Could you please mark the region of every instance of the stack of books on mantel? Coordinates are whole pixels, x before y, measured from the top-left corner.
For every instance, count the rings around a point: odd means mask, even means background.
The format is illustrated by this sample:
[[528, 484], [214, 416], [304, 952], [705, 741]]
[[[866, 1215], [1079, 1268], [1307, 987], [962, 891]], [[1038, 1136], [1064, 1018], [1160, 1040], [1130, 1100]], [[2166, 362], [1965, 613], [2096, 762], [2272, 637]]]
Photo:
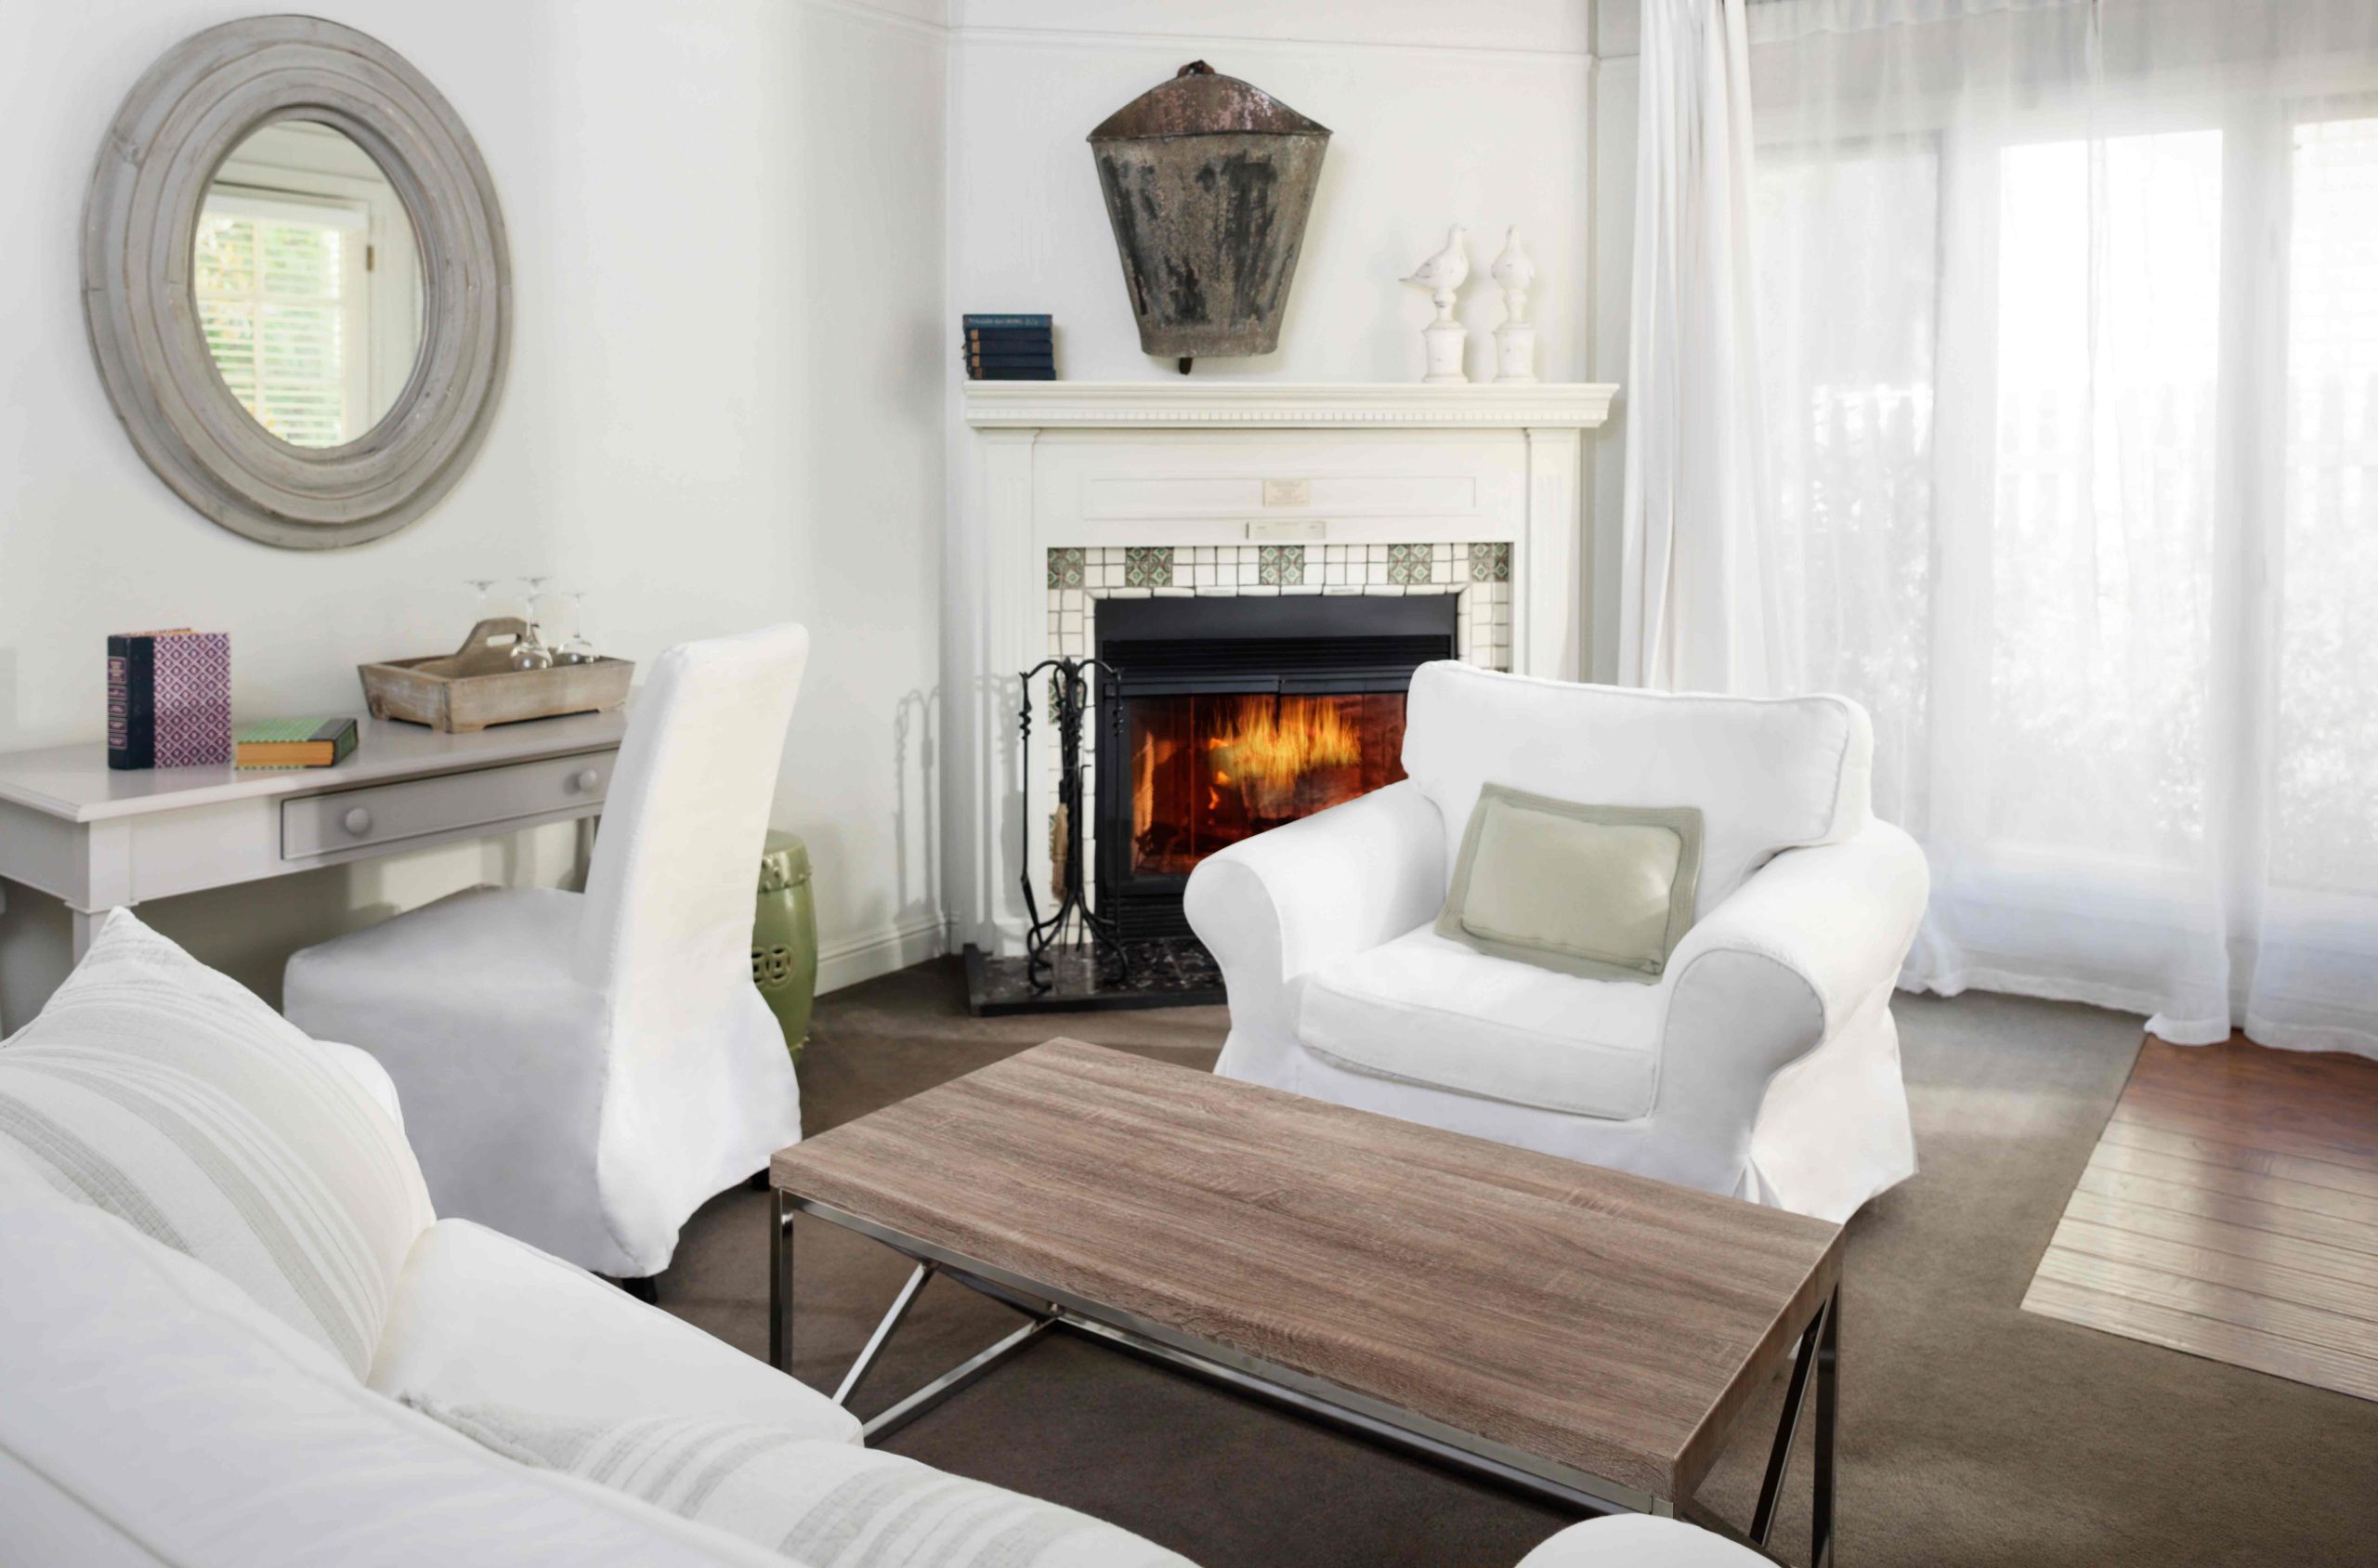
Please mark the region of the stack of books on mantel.
[[1052, 322], [1049, 314], [967, 314], [962, 319], [961, 356], [970, 379], [999, 380], [1054, 380]]

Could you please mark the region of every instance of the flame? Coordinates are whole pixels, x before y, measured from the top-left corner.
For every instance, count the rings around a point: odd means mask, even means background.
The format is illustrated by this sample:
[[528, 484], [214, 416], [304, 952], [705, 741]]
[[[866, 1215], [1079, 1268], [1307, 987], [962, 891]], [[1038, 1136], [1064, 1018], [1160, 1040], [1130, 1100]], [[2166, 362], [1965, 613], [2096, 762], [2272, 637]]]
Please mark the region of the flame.
[[1131, 713], [1130, 863], [1134, 873], [1185, 873], [1209, 853], [1266, 828], [1327, 808], [1404, 775], [1395, 761], [1403, 731], [1401, 694], [1337, 694], [1292, 697], [1214, 693], [1134, 699]]
[[1219, 784], [1259, 785], [1294, 780], [1316, 769], [1353, 765], [1361, 761], [1362, 750], [1358, 729], [1348, 722], [1340, 705], [1326, 699], [1289, 697], [1272, 704], [1245, 704], [1231, 730], [1207, 738], [1207, 751], [1216, 753], [1213, 778]]

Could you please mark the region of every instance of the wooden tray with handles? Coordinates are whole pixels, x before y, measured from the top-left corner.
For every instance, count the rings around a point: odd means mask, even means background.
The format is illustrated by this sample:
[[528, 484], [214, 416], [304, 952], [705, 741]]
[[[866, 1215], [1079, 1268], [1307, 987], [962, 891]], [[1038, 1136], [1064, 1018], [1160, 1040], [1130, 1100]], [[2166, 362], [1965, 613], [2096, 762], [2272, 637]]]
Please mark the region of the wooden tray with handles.
[[480, 621], [455, 654], [361, 664], [358, 668], [372, 717], [406, 720], [449, 733], [476, 732], [490, 725], [566, 714], [617, 710], [625, 704], [634, 668], [633, 661], [603, 657], [584, 664], [557, 664], [548, 669], [520, 671], [510, 668], [511, 650], [527, 628], [521, 618], [504, 617]]

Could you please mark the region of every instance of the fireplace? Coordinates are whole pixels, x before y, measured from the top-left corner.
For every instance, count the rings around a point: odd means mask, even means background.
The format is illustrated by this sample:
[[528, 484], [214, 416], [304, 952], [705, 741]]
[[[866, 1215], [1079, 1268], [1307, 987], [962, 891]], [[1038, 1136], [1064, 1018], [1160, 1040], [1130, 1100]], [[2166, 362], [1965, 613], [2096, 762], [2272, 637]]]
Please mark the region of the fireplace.
[[[953, 546], [942, 743], [914, 750], [947, 779], [948, 833], [926, 875], [940, 877], [953, 939], [966, 949], [970, 1005], [979, 1013], [1220, 1001], [1220, 972], [1185, 929], [1179, 907], [1188, 870], [1218, 847], [1396, 777], [1395, 717], [1412, 667], [1438, 656], [1528, 675], [1574, 679], [1581, 649], [1582, 434], [1604, 422], [1614, 388], [1604, 385], [1300, 385], [1266, 378], [963, 383], [969, 481]], [[1129, 671], [1123, 695], [1101, 689], [1081, 738], [1082, 795], [1070, 813], [1055, 812], [1058, 770], [1044, 687], [1031, 692], [1032, 733], [1019, 734], [1020, 673], [1056, 659], [1104, 657]], [[1110, 984], [1084, 948], [1061, 948], [1053, 991], [1026, 984], [1027, 933], [1068, 872], [1130, 933], [1129, 985]], [[1148, 795], [1134, 811], [1133, 726], [1146, 749]], [[1289, 700], [1378, 697], [1384, 704]]]
[[1187, 935], [1181, 902], [1189, 872], [1205, 855], [1400, 779], [1405, 695], [1415, 667], [1457, 652], [1457, 604], [1452, 594], [1400, 595], [1253, 595], [1106, 600], [1098, 617], [1097, 656], [1117, 673], [1100, 695], [1093, 818], [1096, 906], [1130, 939]]

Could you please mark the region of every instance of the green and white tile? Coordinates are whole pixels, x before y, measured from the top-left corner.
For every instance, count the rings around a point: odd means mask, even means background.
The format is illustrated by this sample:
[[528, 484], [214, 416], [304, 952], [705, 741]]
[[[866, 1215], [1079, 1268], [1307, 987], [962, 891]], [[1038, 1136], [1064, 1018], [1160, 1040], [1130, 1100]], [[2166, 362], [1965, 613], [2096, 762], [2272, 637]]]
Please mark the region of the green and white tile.
[[1176, 551], [1171, 547], [1130, 546], [1125, 549], [1124, 585], [1136, 588], [1171, 587], [1175, 584]]

